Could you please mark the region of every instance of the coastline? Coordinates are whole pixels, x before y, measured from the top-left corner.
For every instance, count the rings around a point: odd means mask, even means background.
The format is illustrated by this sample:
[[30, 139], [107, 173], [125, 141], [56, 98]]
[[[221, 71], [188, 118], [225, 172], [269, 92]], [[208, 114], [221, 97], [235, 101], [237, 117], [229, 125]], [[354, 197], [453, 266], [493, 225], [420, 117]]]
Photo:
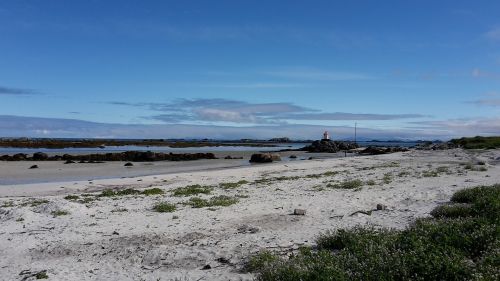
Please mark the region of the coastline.
[[[500, 183], [500, 168], [495, 161], [500, 157], [500, 150], [473, 152], [460, 149], [440, 151], [413, 151], [383, 155], [281, 162], [243, 167], [125, 178], [84, 181], [62, 188], [60, 183], [0, 186], [0, 220], [3, 226], [0, 232], [0, 254], [11, 258], [0, 261], [0, 265], [6, 278], [14, 280], [22, 269], [46, 270], [51, 279], [94, 280], [98, 279], [121, 280], [171, 280], [177, 278], [183, 280], [251, 280], [253, 275], [240, 271], [248, 256], [265, 249], [286, 253], [296, 251], [299, 247], [311, 245], [318, 234], [333, 229], [367, 226], [401, 229], [417, 218], [427, 217], [433, 208], [449, 200], [451, 194], [462, 188]], [[185, 204], [190, 198], [174, 196], [173, 190], [194, 184], [213, 187], [211, 194], [196, 195], [204, 199], [222, 195], [238, 198], [237, 204], [210, 208], [194, 208]], [[156, 187], [162, 189], [163, 195], [150, 196], [136, 195], [113, 197], [96, 197], [95, 201], [83, 204], [63, 198], [68, 194], [80, 195], [89, 192], [93, 197], [103, 190], [133, 188], [139, 190]], [[173, 213], [159, 213], [152, 210], [153, 204], [166, 201], [178, 207]], [[374, 209], [377, 204], [384, 204], [388, 209], [365, 215], [356, 211]], [[357, 179], [363, 184], [353, 189], [335, 187]], [[222, 188], [224, 183], [235, 183], [242, 180], [246, 182], [233, 188]], [[290, 216], [297, 208], [306, 210], [305, 216]], [[56, 210], [68, 211], [64, 216], [52, 216]], [[10, 192], [18, 192], [16, 197], [3, 197]], [[467, 169], [467, 163], [474, 163], [472, 169]], [[203, 270], [209, 264], [211, 269]]]

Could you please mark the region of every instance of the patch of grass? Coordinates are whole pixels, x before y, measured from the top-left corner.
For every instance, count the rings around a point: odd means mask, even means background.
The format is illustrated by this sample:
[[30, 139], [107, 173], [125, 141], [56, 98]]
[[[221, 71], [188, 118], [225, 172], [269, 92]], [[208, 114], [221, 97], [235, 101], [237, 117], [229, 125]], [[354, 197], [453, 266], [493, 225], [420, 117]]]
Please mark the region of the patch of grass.
[[368, 280], [498, 280], [500, 261], [500, 228], [498, 224], [500, 216], [500, 185], [458, 191], [451, 200], [459, 205], [449, 205], [445, 208], [439, 207], [433, 212], [437, 218], [419, 219], [404, 230], [391, 230], [368, 228], [358, 228], [328, 232], [319, 236], [316, 250], [304, 250], [287, 258], [269, 252], [250, 258], [245, 269], [257, 273], [256, 280], [266, 281], [271, 280], [353, 280], [357, 281]]
[[51, 215], [54, 217], [56, 217], [68, 215], [70, 214], [70, 212], [65, 210], [59, 210], [51, 212]]
[[385, 173], [382, 179], [382, 181], [384, 184], [388, 184], [392, 182], [392, 175], [390, 173], [386, 173], [386, 175]]
[[159, 195], [164, 194], [164, 191], [160, 188], [149, 188], [151, 189], [146, 189], [142, 191], [142, 194], [148, 196], [155, 195]]
[[30, 202], [29, 203], [31, 207], [35, 207], [40, 205], [49, 203], [49, 200], [43, 199], [39, 200], [34, 200]]
[[402, 171], [398, 173], [398, 177], [405, 177], [410, 175], [411, 173], [408, 171]]
[[438, 177], [439, 175], [440, 174], [436, 171], [424, 171], [422, 174], [423, 177]]
[[367, 185], [372, 186], [376, 185], [376, 184], [375, 180], [369, 180], [364, 183]]
[[223, 195], [219, 195], [221, 196], [216, 196], [212, 197], [208, 200], [197, 197], [193, 197], [189, 199], [190, 200], [184, 204], [186, 204], [191, 206], [194, 208], [212, 207], [217, 206], [229, 206], [235, 204], [239, 201], [237, 198]]
[[240, 187], [241, 185], [248, 184], [249, 182], [245, 180], [241, 180], [237, 182], [234, 182], [220, 183], [219, 186], [220, 187], [224, 189], [232, 189]]
[[78, 200], [80, 197], [76, 195], [68, 195], [64, 197], [64, 199], [72, 201], [73, 200]]
[[267, 267], [276, 262], [279, 258], [279, 257], [275, 255], [271, 252], [266, 250], [267, 251], [262, 251], [255, 255], [250, 257], [246, 263], [245, 266], [245, 270], [249, 272], [253, 272], [258, 270], [259, 269]]
[[173, 195], [174, 196], [188, 196], [200, 194], [209, 194], [213, 191], [213, 187], [207, 186], [202, 186], [198, 184], [194, 185], [192, 185], [184, 187], [180, 187], [173, 190], [172, 189]]
[[160, 202], [162, 203], [157, 203], [157, 204], [153, 206], [153, 210], [157, 212], [165, 213], [166, 212], [168, 213], [173, 212], [177, 209], [176, 208], [175, 204], [173, 204], [165, 202]]
[[16, 219], [16, 222], [20, 222], [24, 221], [24, 218], [20, 217], [21, 218]]
[[352, 189], [361, 188], [359, 187], [363, 186], [363, 182], [361, 180], [357, 179], [355, 180], [350, 180], [344, 181], [340, 183], [334, 184], [327, 184], [328, 189], [329, 188], [338, 189]]
[[2, 208], [9, 207], [13, 207], [15, 206], [13, 201], [6, 201], [5, 203], [4, 201], [0, 207], [4, 207]]
[[238, 194], [234, 196], [238, 197], [236, 198], [245, 198], [243, 199], [248, 198], [251, 196], [242, 194]]
[[40, 271], [42, 272], [38, 272], [35, 276], [35, 278], [39, 280], [40, 279], [47, 279], [49, 278], [46, 272], [47, 271]]
[[116, 209], [111, 210], [112, 213], [119, 212], [126, 212], [129, 210], [125, 208], [118, 208]]

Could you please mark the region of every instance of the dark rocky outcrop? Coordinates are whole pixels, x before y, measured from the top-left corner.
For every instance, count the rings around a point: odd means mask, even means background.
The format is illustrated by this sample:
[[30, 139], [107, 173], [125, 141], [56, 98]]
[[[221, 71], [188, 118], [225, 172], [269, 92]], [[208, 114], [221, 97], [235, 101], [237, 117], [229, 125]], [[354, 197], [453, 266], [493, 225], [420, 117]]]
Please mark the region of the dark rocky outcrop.
[[134, 166], [133, 163], [129, 162], [128, 162], [124, 164], [125, 167], [129, 167]]
[[356, 143], [348, 142], [334, 141], [330, 140], [326, 140], [322, 139], [324, 140], [320, 140], [314, 141], [311, 145], [301, 148], [300, 150], [304, 151], [320, 153], [320, 152], [329, 153], [335, 153], [341, 151], [355, 149], [359, 147]]
[[359, 152], [360, 154], [371, 155], [376, 155], [393, 153], [398, 152], [405, 152], [410, 150], [407, 148], [397, 146], [395, 147], [378, 147], [370, 146], [365, 149]]
[[217, 159], [213, 153], [185, 153], [179, 154], [155, 152], [148, 151], [144, 152], [140, 151], [128, 151], [120, 153], [90, 154], [86, 155], [73, 155], [65, 154], [62, 156], [57, 155], [53, 156], [49, 156], [44, 153], [35, 153], [33, 157], [29, 157], [25, 154], [6, 155], [0, 156], [0, 160], [5, 161], [21, 161], [25, 160], [46, 161], [59, 161], [64, 160], [67, 164], [71, 161], [78, 161], [81, 163], [99, 163], [105, 161], [123, 161], [142, 162], [165, 161], [186, 161], [202, 159]]
[[259, 154], [253, 154], [251, 157], [250, 162], [255, 163], [269, 163], [275, 161], [281, 161], [281, 158], [279, 154], [261, 153], [257, 153]]
[[37, 152], [33, 154], [32, 160], [37, 161], [41, 161], [46, 160], [50, 157], [45, 153], [41, 152]]
[[33, 165], [28, 169], [35, 169], [39, 168], [38, 165]]

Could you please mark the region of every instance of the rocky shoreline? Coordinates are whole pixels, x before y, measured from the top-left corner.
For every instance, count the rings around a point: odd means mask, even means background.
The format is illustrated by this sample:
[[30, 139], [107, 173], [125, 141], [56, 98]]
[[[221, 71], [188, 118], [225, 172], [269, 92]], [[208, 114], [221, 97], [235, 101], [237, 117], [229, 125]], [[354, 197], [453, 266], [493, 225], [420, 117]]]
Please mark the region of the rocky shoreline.
[[127, 152], [115, 153], [96, 154], [78, 155], [72, 155], [68, 154], [51, 156], [42, 152], [37, 152], [30, 156], [28, 154], [20, 153], [12, 155], [6, 155], [0, 156], [0, 161], [67, 161], [67, 163], [71, 163], [71, 161], [90, 162], [115, 161], [149, 162], [160, 161], [188, 161], [202, 159], [218, 159], [213, 153], [183, 153], [179, 154], [155, 152], [148, 151], [144, 152], [138, 151], [125, 151]]

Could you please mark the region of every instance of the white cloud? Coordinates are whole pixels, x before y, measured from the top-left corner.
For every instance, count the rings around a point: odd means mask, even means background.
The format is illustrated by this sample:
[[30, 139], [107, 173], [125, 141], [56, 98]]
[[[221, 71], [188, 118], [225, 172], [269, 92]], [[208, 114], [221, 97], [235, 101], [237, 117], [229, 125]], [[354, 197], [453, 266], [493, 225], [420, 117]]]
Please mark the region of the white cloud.
[[487, 38], [493, 41], [500, 41], [500, 27], [495, 27], [497, 28], [494, 28], [485, 33], [486, 38]]

